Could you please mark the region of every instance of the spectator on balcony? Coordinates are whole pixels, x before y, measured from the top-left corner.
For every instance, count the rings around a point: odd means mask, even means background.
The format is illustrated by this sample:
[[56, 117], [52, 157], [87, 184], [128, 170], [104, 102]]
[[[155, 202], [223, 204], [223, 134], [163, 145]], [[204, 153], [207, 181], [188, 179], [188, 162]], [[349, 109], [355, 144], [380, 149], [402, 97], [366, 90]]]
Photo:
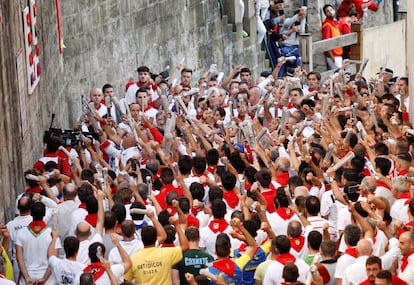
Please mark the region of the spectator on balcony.
[[[322, 24], [322, 38], [327, 39], [334, 38], [340, 36], [340, 31], [338, 27], [338, 22], [335, 18], [335, 10], [332, 5], [327, 4], [322, 8], [326, 18]], [[342, 57], [343, 51], [342, 47], [338, 47], [324, 53], [326, 58], [327, 64], [330, 69], [334, 69], [342, 67]]]
[[[340, 31], [341, 34], [344, 35], [351, 33], [351, 24], [357, 21], [358, 19], [358, 13], [355, 7], [352, 7], [348, 12], [346, 16], [341, 18], [339, 21], [338, 27]], [[343, 54], [341, 58], [346, 59], [350, 58], [350, 46], [346, 46], [344, 47], [343, 48]]]
[[377, 12], [379, 8], [379, 4], [383, 1], [381, 0], [342, 0], [338, 8], [338, 17], [345, 17], [347, 16], [349, 11], [355, 8], [358, 14], [358, 20], [362, 19], [364, 15], [364, 12], [368, 10], [368, 9], [374, 12]]

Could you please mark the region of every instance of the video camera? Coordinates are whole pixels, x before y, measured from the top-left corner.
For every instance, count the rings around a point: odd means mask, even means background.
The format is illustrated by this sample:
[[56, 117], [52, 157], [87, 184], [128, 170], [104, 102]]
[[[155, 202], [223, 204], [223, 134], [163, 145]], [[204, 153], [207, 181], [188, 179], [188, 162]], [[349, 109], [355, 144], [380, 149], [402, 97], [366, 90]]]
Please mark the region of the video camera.
[[78, 145], [80, 141], [81, 142], [83, 146], [83, 141], [82, 136], [84, 136], [88, 138], [93, 140], [93, 137], [91, 133], [87, 132], [79, 132], [81, 131], [75, 129], [73, 130], [65, 130], [54, 128], [49, 128], [49, 130], [45, 131], [43, 139], [43, 142], [47, 144], [49, 139], [49, 138], [54, 137], [58, 138], [61, 142], [63, 146], [69, 146], [74, 147]]

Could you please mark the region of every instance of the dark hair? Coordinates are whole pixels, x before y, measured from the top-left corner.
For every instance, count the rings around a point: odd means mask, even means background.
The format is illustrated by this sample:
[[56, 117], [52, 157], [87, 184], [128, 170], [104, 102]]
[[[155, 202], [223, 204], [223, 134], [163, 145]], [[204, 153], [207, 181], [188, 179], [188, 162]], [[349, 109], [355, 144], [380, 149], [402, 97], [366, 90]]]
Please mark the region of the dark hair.
[[375, 160], [375, 164], [376, 168], [379, 168], [381, 173], [383, 176], [387, 176], [388, 175], [391, 168], [391, 162], [388, 158], [380, 157], [376, 157]]
[[92, 274], [93, 273], [82, 273], [80, 276], [79, 285], [93, 285], [94, 283], [94, 278]]
[[320, 210], [320, 201], [318, 197], [314, 196], [308, 196], [306, 199], [305, 203], [305, 207], [307, 211], [310, 215], [315, 216], [319, 214]]
[[[145, 205], [141, 202], [135, 202], [131, 204], [130, 209], [146, 209]], [[142, 221], [144, 219], [145, 215], [146, 214], [131, 214], [132, 221], [133, 220]]]
[[261, 170], [256, 173], [256, 178], [259, 183], [265, 188], [268, 188], [270, 184], [272, 179], [272, 175], [270, 171], [266, 168], [262, 168]]
[[299, 237], [302, 233], [302, 227], [299, 221], [293, 220], [288, 223], [287, 232], [291, 237]]
[[126, 216], [126, 209], [124, 205], [122, 204], [114, 204], [112, 208], [111, 207], [111, 211], [115, 213], [118, 225], [119, 224], [120, 224], [125, 220]]
[[197, 182], [193, 182], [190, 186], [189, 191], [190, 189], [191, 194], [193, 199], [198, 199], [196, 200], [202, 201], [204, 197], [205, 193], [205, 189], [204, 189], [203, 185]]
[[144, 245], [145, 246], [149, 246], [154, 245], [157, 239], [157, 231], [155, 227], [151, 226], [146, 226], [142, 228], [141, 233], [141, 238]]
[[336, 244], [334, 241], [330, 240], [323, 240], [320, 246], [320, 250], [323, 255], [327, 257], [331, 257], [333, 258], [335, 257], [337, 248], [336, 249]]
[[236, 184], [237, 180], [236, 176], [232, 173], [230, 171], [226, 171], [221, 175], [221, 179], [224, 190], [228, 191], [233, 190]]
[[79, 240], [76, 237], [72, 236], [68, 236], [70, 237], [66, 237], [64, 241], [64, 249], [66, 257], [67, 258], [74, 257], [77, 253], [79, 249], [79, 244], [80, 244]]
[[390, 271], [386, 270], [383, 270], [379, 272], [378, 273], [376, 277], [376, 278], [381, 279], [386, 279], [386, 280], [388, 284], [392, 284], [392, 273]]
[[319, 250], [323, 239], [322, 238], [322, 234], [318, 231], [312, 230], [314, 231], [309, 232], [307, 239], [309, 245], [311, 249], [315, 250]]
[[98, 211], [98, 202], [94, 195], [91, 195], [87, 197], [85, 202], [86, 204], [86, 209], [89, 215], [90, 214], [96, 214]]
[[208, 195], [210, 203], [217, 199], [219, 200], [223, 199], [223, 194], [224, 196], [223, 190], [222, 190], [217, 186], [211, 186], [209, 190]]
[[102, 88], [102, 92], [105, 93], [106, 89], [114, 88], [113, 87], [111, 84], [107, 83], [108, 84], [104, 84]]
[[39, 221], [43, 220], [44, 217], [46, 212], [46, 208], [44, 204], [38, 201], [37, 201], [33, 203], [31, 209], [31, 216], [33, 217], [33, 221]]
[[205, 172], [206, 168], [206, 159], [203, 157], [199, 156], [195, 156], [194, 158], [193, 156], [193, 167], [196, 174], [203, 174]]
[[102, 251], [102, 255], [105, 256], [105, 246], [103, 243], [99, 242], [95, 242], [91, 244], [88, 249], [88, 255], [91, 261], [91, 263], [95, 263], [99, 261], [99, 259], [97, 255], [97, 248], [100, 247], [101, 247]]
[[321, 79], [321, 75], [320, 73], [315, 71], [312, 71], [307, 74], [307, 79], [308, 79], [310, 75], [315, 75], [319, 82]]
[[219, 219], [225, 218], [224, 217], [226, 213], [226, 205], [224, 201], [217, 199], [213, 201], [212, 202], [212, 211], [214, 218]]
[[107, 229], [112, 229], [116, 226], [116, 222], [117, 222], [115, 213], [111, 211], [106, 211], [104, 214], [104, 228]]
[[182, 210], [184, 214], [188, 214], [190, 209], [190, 202], [188, 198], [186, 197], [180, 197], [178, 200], [180, 209]]
[[195, 227], [190, 227], [185, 230], [185, 234], [189, 242], [191, 242], [198, 241], [200, 237], [199, 229]]
[[292, 176], [291, 176], [288, 181], [289, 186], [291, 186], [295, 188], [299, 186], [303, 186], [303, 180], [300, 176], [296, 175]]
[[252, 183], [256, 182], [256, 173], [258, 172], [255, 167], [251, 166], [249, 166], [245, 169], [244, 174], [244, 175], [249, 183], [254, 184]]
[[296, 282], [299, 276], [299, 272], [298, 268], [294, 263], [290, 262], [289, 262], [285, 264], [283, 268], [282, 276], [285, 280], [287, 282]]
[[185, 73], [183, 72], [188, 72], [192, 74], [193, 72], [193, 70], [189, 68], [184, 68], [181, 70], [181, 74]]
[[326, 15], [326, 11], [328, 7], [334, 8], [333, 7], [331, 4], [327, 4], [323, 6], [323, 10], [325, 17]]
[[217, 149], [213, 148], [209, 150], [208, 150], [206, 154], [206, 160], [208, 165], [210, 166], [214, 166], [218, 164], [219, 158], [219, 153]]
[[181, 155], [178, 160], [179, 171], [184, 175], [189, 174], [190, 174], [191, 170], [193, 165], [192, 166], [193, 161], [191, 157], [187, 155]]
[[150, 72], [150, 71], [149, 67], [145, 66], [139, 66], [137, 69], [138, 74], [140, 72]]
[[31, 211], [32, 205], [32, 198], [27, 195], [23, 195], [18, 201], [18, 203], [17, 207], [20, 212], [20, 214], [25, 213], [27, 213]]
[[368, 257], [365, 264], [368, 265], [378, 264], [380, 267], [381, 269], [382, 267], [382, 261], [380, 257], [373, 255], [372, 255]]
[[290, 242], [287, 236], [284, 235], [280, 235], [276, 237], [276, 247], [278, 250], [280, 254], [282, 254], [289, 253], [289, 252], [291, 248]]
[[164, 168], [161, 170], [161, 174], [160, 177], [162, 181], [163, 184], [171, 184], [174, 179], [174, 174], [172, 169], [168, 168]]
[[[90, 183], [93, 184], [94, 182], [94, 177], [95, 171], [93, 169], [87, 168], [83, 168], [81, 172], [81, 180], [86, 180]], [[85, 183], [82, 183], [80, 187], [82, 187], [82, 185], [86, 184], [88, 185], [92, 188], [89, 184]]]
[[387, 145], [383, 143], [379, 142], [374, 145], [374, 149], [377, 154], [380, 155], [388, 155], [389, 153], [389, 151]]
[[130, 238], [134, 236], [135, 232], [135, 226], [133, 221], [131, 220], [124, 220], [121, 224], [121, 230], [122, 234], [128, 238]]
[[347, 225], [344, 230], [344, 234], [343, 236], [345, 241], [351, 246], [356, 246], [361, 236], [361, 230], [358, 226], [352, 225]]
[[230, 239], [228, 235], [224, 233], [221, 233], [217, 235], [215, 247], [216, 251], [216, 255], [219, 257], [227, 257], [230, 253], [231, 250], [231, 246]]
[[175, 227], [173, 225], [169, 224], [170, 225], [166, 225], [163, 227], [165, 232], [166, 232], [167, 236], [164, 242], [165, 243], [173, 243], [175, 239], [176, 231]]
[[169, 223], [170, 213], [166, 210], [162, 210], [158, 215], [158, 220], [162, 226], [164, 226], [168, 224], [171, 224]]

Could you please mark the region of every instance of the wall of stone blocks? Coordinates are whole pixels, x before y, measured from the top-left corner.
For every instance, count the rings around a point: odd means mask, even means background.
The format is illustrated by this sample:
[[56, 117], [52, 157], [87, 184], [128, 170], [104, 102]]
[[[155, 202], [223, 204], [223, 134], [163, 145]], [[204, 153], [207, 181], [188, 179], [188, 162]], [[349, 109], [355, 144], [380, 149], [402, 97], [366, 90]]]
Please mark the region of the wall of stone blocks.
[[[44, 130], [49, 128], [52, 114], [56, 115], [53, 127], [72, 128], [81, 108], [80, 94], [87, 96], [91, 86], [101, 86], [108, 82], [114, 84], [117, 96], [123, 96], [125, 82], [137, 79], [136, 69], [138, 65], [149, 65], [155, 73], [161, 71], [169, 64], [173, 68], [183, 57], [187, 58], [184, 65], [195, 69], [194, 78], [198, 78], [212, 63], [218, 63], [218, 69], [227, 72], [236, 64], [243, 63], [250, 67], [256, 73], [263, 70], [265, 61], [259, 45], [255, 44], [255, 32], [249, 38], [243, 39], [241, 33], [243, 24], [255, 29], [254, 12], [252, 8], [247, 9], [242, 23], [237, 24], [240, 29], [233, 31], [234, 24], [226, 14], [221, 18], [220, 11], [216, 0], [84, 0], [61, 0], [62, 32], [65, 48], [63, 55], [59, 54], [55, 1], [37, 1], [38, 21], [38, 35], [41, 46], [42, 79], [32, 95], [27, 95], [27, 85], [24, 81], [23, 93], [19, 94], [16, 55], [24, 44], [22, 30], [22, 10], [27, 6], [28, 0], [18, 1], [0, 1], [0, 33], [3, 39], [0, 43], [0, 99], [0, 110], [2, 117], [0, 132], [0, 186], [0, 192], [3, 198], [0, 202], [0, 222], [13, 218], [15, 197], [25, 189], [23, 171], [31, 167], [42, 154], [43, 146], [42, 139]], [[22, 116], [20, 111], [23, 105], [28, 107]], [[22, 120], [28, 126], [22, 134]]]

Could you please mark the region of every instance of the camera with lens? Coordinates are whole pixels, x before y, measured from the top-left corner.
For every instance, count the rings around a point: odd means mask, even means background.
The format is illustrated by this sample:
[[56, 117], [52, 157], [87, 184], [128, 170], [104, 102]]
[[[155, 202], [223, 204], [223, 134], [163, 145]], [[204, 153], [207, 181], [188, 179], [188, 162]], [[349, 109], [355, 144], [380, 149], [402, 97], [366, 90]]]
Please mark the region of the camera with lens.
[[91, 133], [87, 132], [79, 132], [81, 131], [75, 129], [73, 130], [65, 130], [54, 128], [50, 128], [49, 130], [45, 131], [43, 139], [43, 142], [47, 144], [49, 139], [49, 138], [54, 137], [58, 138], [63, 146], [68, 146], [75, 147], [81, 142], [83, 147], [85, 147], [83, 141], [82, 136], [84, 136], [93, 140], [93, 137]]

